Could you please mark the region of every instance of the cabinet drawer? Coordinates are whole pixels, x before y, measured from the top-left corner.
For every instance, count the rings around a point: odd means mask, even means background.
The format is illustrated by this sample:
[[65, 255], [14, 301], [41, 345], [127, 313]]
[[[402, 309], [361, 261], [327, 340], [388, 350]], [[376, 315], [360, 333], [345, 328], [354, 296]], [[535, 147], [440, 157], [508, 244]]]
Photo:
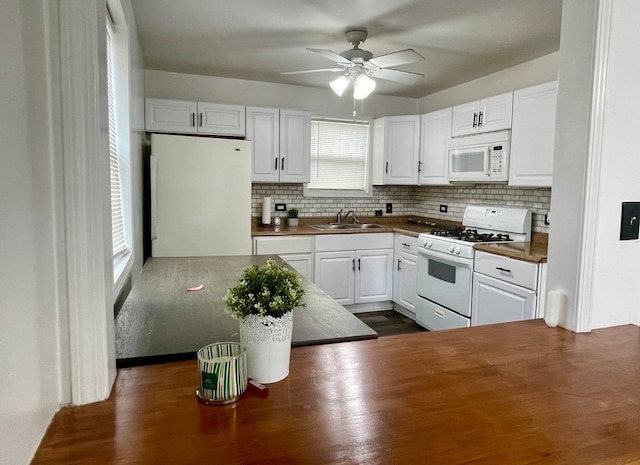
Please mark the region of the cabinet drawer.
[[395, 234], [394, 243], [394, 248], [396, 252], [404, 252], [412, 254], [417, 256], [418, 238], [401, 234]]
[[254, 255], [287, 254], [313, 253], [314, 236], [286, 236], [284, 237], [260, 237], [254, 238]]
[[533, 290], [537, 289], [537, 274], [538, 269], [537, 264], [532, 263], [479, 251], [476, 251], [475, 255], [474, 266], [475, 271], [497, 279]]

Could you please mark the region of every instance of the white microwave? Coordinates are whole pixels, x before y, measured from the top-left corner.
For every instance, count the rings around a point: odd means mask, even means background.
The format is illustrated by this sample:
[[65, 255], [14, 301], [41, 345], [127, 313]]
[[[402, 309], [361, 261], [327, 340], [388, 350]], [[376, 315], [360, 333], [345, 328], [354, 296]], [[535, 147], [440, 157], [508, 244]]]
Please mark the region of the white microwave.
[[506, 130], [450, 139], [447, 144], [448, 180], [452, 182], [503, 182], [508, 181], [510, 140], [510, 131]]

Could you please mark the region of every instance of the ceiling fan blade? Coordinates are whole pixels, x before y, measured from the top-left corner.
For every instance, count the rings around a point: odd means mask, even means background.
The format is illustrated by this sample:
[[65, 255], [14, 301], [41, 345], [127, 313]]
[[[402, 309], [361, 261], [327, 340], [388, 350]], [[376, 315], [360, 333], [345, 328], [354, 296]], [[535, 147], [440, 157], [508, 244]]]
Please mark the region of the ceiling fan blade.
[[307, 48], [307, 50], [321, 55], [339, 64], [344, 65], [349, 65], [347, 66], [353, 65], [351, 61], [332, 51], [324, 49]]
[[344, 68], [327, 68], [323, 69], [315, 69], [296, 71], [281, 72], [280, 74], [283, 75], [304, 74], [308, 73], [323, 72], [337, 72], [344, 71]]
[[369, 62], [381, 68], [385, 68], [393, 66], [425, 60], [425, 58], [413, 49], [407, 49], [376, 57], [370, 59]]
[[418, 81], [425, 76], [422, 74], [392, 69], [385, 68], [379, 70], [374, 73], [374, 77], [383, 79], [391, 81], [399, 82], [405, 84], [414, 84], [418, 82]]

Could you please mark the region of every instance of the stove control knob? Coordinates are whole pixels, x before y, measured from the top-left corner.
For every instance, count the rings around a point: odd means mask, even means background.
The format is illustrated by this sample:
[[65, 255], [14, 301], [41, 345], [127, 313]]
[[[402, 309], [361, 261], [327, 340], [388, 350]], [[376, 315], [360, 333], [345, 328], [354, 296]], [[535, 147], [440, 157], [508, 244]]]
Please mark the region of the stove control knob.
[[453, 254], [455, 249], [453, 245], [452, 244], [449, 248], [449, 252]]
[[456, 255], [459, 255], [461, 251], [461, 248], [458, 246], [456, 246], [455, 249], [455, 251], [454, 251]]
[[427, 240], [425, 244], [427, 248], [431, 248], [433, 244], [434, 243], [430, 240]]

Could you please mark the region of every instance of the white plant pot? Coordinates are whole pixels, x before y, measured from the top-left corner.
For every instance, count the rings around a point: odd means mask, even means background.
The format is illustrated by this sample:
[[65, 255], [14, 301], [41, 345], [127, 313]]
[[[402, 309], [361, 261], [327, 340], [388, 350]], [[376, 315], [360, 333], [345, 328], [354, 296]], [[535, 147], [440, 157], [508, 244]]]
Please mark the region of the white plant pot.
[[247, 371], [249, 377], [260, 383], [273, 383], [286, 378], [289, 372], [293, 318], [293, 312], [289, 312], [279, 319], [270, 316], [262, 317], [255, 315], [250, 315], [240, 318], [239, 323], [241, 344], [246, 347], [247, 359]]

